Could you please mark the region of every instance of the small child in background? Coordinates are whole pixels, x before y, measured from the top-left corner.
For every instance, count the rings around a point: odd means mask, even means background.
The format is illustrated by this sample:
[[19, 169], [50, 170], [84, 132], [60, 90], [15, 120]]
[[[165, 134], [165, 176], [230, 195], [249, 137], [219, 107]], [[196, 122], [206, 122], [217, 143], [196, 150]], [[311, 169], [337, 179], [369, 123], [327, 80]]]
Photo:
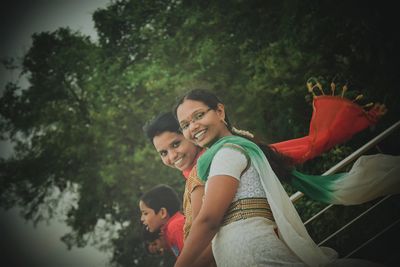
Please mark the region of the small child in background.
[[165, 241], [166, 248], [167, 246], [177, 258], [183, 247], [183, 227], [185, 219], [183, 215], [180, 211], [181, 207], [181, 203], [175, 190], [169, 186], [165, 185], [157, 185], [145, 193], [140, 199], [139, 205], [141, 213], [141, 221], [149, 232], [155, 232], [160, 231], [160, 235]]
[[143, 228], [142, 235], [143, 242], [147, 253], [154, 255], [158, 255], [160, 256], [164, 255], [164, 252], [167, 247], [163, 236], [161, 235], [160, 230], [153, 232], [148, 231], [147, 229]]

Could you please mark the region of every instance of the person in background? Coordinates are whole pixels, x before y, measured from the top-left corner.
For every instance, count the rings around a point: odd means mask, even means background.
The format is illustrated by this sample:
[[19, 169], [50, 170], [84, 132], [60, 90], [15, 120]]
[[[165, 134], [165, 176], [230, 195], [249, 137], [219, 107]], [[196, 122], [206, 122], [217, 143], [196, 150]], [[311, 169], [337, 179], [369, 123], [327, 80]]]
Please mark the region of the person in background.
[[[196, 165], [198, 157], [205, 151], [186, 139], [184, 137], [180, 130], [179, 125], [172, 112], [167, 112], [159, 115], [154, 119], [146, 123], [143, 129], [146, 136], [151, 141], [159, 155], [164, 165], [179, 170], [182, 174], [185, 181], [185, 187], [183, 197], [183, 210], [185, 218], [185, 222], [182, 231], [184, 235], [184, 239], [188, 236], [193, 219], [197, 216], [201, 206], [204, 193], [204, 182], [198, 179]], [[202, 253], [200, 259], [199, 266], [215, 266], [215, 262], [212, 254], [211, 243]]]
[[140, 198], [139, 205], [141, 213], [141, 221], [146, 228], [147, 231], [152, 232], [160, 231], [165, 241], [166, 246], [177, 258], [183, 247], [183, 234], [182, 230], [184, 222], [184, 216], [180, 211], [181, 207], [181, 203], [174, 189], [167, 185], [160, 184], [154, 187], [148, 191]]
[[153, 232], [151, 232], [143, 228], [142, 235], [143, 242], [147, 253], [154, 255], [163, 255], [167, 247], [163, 236], [161, 235], [160, 230]]

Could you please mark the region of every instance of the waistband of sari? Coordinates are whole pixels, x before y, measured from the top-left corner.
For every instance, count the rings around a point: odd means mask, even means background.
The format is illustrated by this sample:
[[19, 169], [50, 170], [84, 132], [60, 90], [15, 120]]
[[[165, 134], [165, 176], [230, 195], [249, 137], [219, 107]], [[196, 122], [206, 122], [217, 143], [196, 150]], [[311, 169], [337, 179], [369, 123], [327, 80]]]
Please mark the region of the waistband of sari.
[[245, 199], [241, 199], [236, 201], [231, 204], [224, 216], [221, 226], [224, 226], [233, 222], [249, 218], [256, 217], [261, 217], [266, 218], [272, 221], [274, 221], [273, 215], [267, 200], [266, 198], [247, 198]]

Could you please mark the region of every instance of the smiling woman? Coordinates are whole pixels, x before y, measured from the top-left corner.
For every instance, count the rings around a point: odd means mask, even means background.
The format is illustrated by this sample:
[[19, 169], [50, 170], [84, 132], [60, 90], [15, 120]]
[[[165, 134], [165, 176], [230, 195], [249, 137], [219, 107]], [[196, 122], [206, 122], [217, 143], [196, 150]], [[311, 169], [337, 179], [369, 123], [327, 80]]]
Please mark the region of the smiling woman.
[[[380, 266], [373, 263], [355, 259], [338, 259], [337, 254], [333, 249], [318, 247], [310, 237], [299, 215], [278, 178], [288, 175], [289, 167], [285, 161], [281, 161], [277, 152], [267, 153], [258, 145], [249, 139], [233, 134], [222, 103], [214, 93], [201, 89], [195, 89], [190, 91], [179, 100], [175, 107], [175, 113], [179, 122], [188, 126], [184, 131], [184, 136], [198, 145], [209, 147], [199, 159], [197, 165], [199, 178], [207, 182], [202, 206], [198, 215], [194, 221], [190, 232], [180, 256], [177, 260], [175, 266], [189, 266], [198, 259], [199, 253], [211, 242], [214, 255], [217, 266]], [[197, 121], [193, 122], [193, 118], [200, 112], [204, 114]], [[204, 115], [207, 108], [213, 109], [208, 114]]]
[[[188, 99], [181, 104], [177, 110], [177, 118], [184, 118], [178, 120], [183, 130], [184, 137], [202, 147], [207, 147], [215, 141], [216, 134], [217, 132], [223, 136], [232, 135], [226, 127], [227, 123], [225, 119], [225, 110], [223, 105], [219, 103], [214, 107], [209, 107], [205, 104], [201, 102]], [[183, 114], [191, 114], [187, 117], [183, 116]]]
[[171, 132], [165, 132], [158, 135], [153, 138], [153, 143], [162, 160], [164, 164], [170, 167], [183, 171], [193, 166], [194, 160], [200, 148], [192, 144], [185, 139], [183, 135]]

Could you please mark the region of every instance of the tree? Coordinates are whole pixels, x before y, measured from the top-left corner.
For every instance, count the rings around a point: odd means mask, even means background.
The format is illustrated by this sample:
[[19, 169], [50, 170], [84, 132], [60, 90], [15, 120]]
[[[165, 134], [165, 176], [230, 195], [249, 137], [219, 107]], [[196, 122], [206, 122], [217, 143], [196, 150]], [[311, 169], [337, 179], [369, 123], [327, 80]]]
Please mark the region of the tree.
[[[399, 112], [399, 96], [395, 87], [398, 83], [394, 57], [397, 53], [398, 41], [393, 30], [395, 17], [390, 6], [359, 5], [354, 1], [339, 3], [335, 1], [211, 1], [145, 1], [123, 0], [112, 2], [107, 8], [98, 10], [92, 15], [100, 40], [96, 43], [79, 33], [63, 28], [53, 32], [38, 33], [33, 36], [33, 45], [24, 57], [23, 72], [29, 79], [29, 87], [20, 89], [16, 83], [9, 83], [0, 101], [1, 135], [12, 140], [16, 145], [15, 156], [0, 161], [1, 205], [6, 208], [19, 204], [23, 206], [26, 218], [38, 221], [51, 214], [58, 201], [50, 196], [55, 187], [62, 192], [75, 191], [79, 196], [77, 203], [69, 208], [67, 223], [74, 229], [62, 239], [69, 246], [83, 246], [89, 242], [95, 242], [113, 250], [112, 264], [123, 266], [149, 266], [159, 264], [159, 259], [147, 256], [141, 244], [138, 199], [143, 192], [158, 183], [168, 183], [182, 192], [184, 183], [177, 172], [163, 167], [151, 144], [142, 133], [144, 123], [157, 114], [171, 108], [177, 95], [190, 87], [205, 86], [214, 90], [223, 97], [233, 120], [240, 128], [250, 129], [271, 142], [301, 136], [306, 132], [311, 109], [305, 100], [306, 92], [305, 81], [312, 76], [317, 76], [327, 85], [335, 76], [338, 83], [348, 81], [351, 87], [367, 96], [365, 103], [370, 99], [384, 101], [391, 112], [377, 128], [382, 129], [391, 123]], [[371, 136], [367, 133], [348, 148], [344, 148], [340, 158]], [[303, 167], [311, 171], [321, 168], [320, 163]], [[327, 154], [327, 160], [335, 160], [336, 154]]]

